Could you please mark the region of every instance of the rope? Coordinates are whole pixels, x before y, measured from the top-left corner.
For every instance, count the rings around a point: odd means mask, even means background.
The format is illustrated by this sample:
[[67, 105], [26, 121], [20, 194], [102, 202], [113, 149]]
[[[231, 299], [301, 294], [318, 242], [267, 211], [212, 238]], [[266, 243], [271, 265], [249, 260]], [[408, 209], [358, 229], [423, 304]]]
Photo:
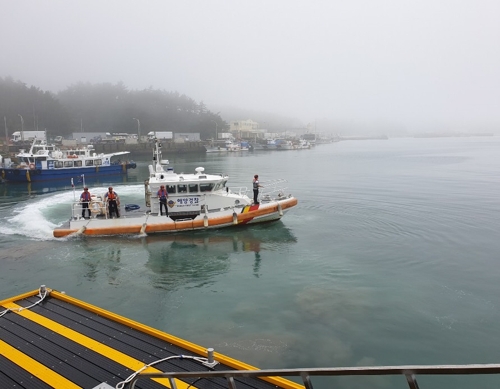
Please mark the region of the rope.
[[0, 313], [0, 317], [4, 316], [7, 312], [11, 311], [12, 312], [19, 312], [26, 309], [30, 309], [43, 301], [49, 292], [45, 287], [45, 285], [41, 285], [39, 289], [39, 293], [38, 296], [40, 296], [40, 300], [26, 307], [14, 308], [8, 308]]
[[174, 359], [191, 359], [203, 363], [208, 361], [208, 359], [203, 357], [198, 357], [182, 355], [175, 355], [177, 356], [172, 356], [161, 359], [150, 363], [145, 365], [140, 369], [135, 372], [123, 381], [119, 382], [115, 387], [115, 389], [123, 389], [125, 385], [129, 383], [140, 373], [149, 367], [151, 367], [156, 364], [169, 360]]

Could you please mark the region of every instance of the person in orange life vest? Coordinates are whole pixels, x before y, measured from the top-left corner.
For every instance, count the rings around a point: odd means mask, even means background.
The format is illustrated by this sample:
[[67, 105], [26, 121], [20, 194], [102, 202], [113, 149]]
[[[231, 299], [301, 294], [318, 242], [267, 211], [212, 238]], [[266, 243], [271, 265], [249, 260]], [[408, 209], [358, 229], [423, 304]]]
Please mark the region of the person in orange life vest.
[[160, 204], [160, 215], [163, 215], [162, 210], [163, 206], [165, 209], [165, 213], [168, 218], [168, 209], [167, 205], [168, 193], [164, 185], [161, 185], [160, 189], [158, 190], [157, 194]]
[[88, 187], [85, 187], [80, 197], [80, 201], [82, 205], [82, 218], [85, 218], [85, 213], [86, 209], [88, 212], [88, 216], [90, 219], [91, 213], [91, 212], [89, 208], [89, 204], [91, 200], [91, 195], [88, 190]]
[[112, 217], [114, 212], [115, 213], [117, 218], [120, 218], [118, 208], [119, 200], [118, 195], [114, 192], [112, 187], [109, 187], [107, 192], [104, 197], [108, 204], [109, 213], [109, 217]]

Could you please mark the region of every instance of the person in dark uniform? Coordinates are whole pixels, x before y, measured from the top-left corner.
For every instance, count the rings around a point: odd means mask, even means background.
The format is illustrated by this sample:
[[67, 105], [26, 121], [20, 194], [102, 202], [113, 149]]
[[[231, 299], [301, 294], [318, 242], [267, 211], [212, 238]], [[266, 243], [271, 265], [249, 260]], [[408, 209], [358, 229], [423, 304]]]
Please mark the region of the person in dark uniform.
[[163, 206], [165, 209], [165, 213], [168, 218], [168, 208], [167, 204], [168, 194], [167, 190], [166, 190], [164, 185], [161, 185], [159, 191], [158, 189], [157, 195], [159, 200], [160, 206], [160, 215], [163, 215], [162, 210]]
[[119, 201], [118, 195], [114, 192], [112, 187], [108, 187], [108, 191], [105, 195], [105, 199], [108, 203], [109, 217], [113, 217], [113, 213], [117, 215], [115, 217], [120, 218], [118, 209]]
[[263, 187], [259, 184], [258, 176], [259, 177], [258, 175], [254, 175], [253, 184], [254, 203], [255, 204], [259, 204], [258, 200], [259, 188], [259, 187]]
[[88, 213], [88, 215], [89, 219], [91, 215], [91, 211], [89, 208], [89, 204], [91, 200], [91, 195], [88, 190], [88, 187], [84, 187], [84, 191], [82, 193], [80, 197], [80, 201], [82, 205], [82, 218], [85, 218], [85, 212], [87, 209]]

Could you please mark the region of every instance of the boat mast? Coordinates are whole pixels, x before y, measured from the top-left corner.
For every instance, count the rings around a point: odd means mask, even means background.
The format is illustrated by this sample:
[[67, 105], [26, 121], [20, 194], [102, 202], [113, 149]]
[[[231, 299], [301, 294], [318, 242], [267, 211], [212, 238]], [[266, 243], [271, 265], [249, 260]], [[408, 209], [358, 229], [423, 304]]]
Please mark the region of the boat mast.
[[155, 172], [157, 169], [157, 165], [161, 163], [161, 145], [158, 140], [157, 138], [154, 139], [155, 145], [155, 146], [153, 150], [153, 165]]
[[32, 155], [33, 153], [34, 146], [36, 142], [37, 138], [36, 140], [36, 135], [31, 146], [29, 153], [30, 154]]

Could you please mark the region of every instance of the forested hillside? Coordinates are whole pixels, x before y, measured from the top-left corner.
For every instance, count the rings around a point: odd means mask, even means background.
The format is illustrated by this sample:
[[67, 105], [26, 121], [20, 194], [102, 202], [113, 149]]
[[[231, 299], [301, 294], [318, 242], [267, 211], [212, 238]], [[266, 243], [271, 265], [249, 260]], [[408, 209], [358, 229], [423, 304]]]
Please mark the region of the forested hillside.
[[42, 90], [33, 86], [29, 87], [21, 81], [14, 81], [11, 77], [0, 78], [0, 118], [5, 117], [9, 134], [21, 130], [22, 122], [25, 130], [46, 129], [50, 137], [58, 135], [66, 136], [81, 129], [87, 132], [118, 132], [137, 133], [139, 119], [142, 136], [150, 131], [199, 132], [202, 139], [215, 137], [215, 121], [219, 130], [228, 128], [228, 124], [222, 120], [219, 114], [211, 112], [202, 102], [198, 103], [184, 94], [151, 88], [143, 90], [129, 90], [121, 82], [115, 85], [107, 83], [100, 84], [80, 83], [72, 85], [57, 94]]

